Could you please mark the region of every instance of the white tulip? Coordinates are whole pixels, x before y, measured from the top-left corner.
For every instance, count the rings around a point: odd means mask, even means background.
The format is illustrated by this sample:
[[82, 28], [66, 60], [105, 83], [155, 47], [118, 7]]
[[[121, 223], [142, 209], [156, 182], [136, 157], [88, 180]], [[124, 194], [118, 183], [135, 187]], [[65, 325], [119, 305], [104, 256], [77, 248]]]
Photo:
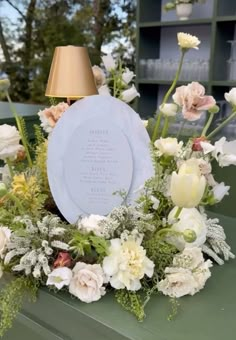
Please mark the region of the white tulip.
[[173, 208], [168, 217], [168, 223], [172, 224], [171, 229], [182, 233], [186, 235], [191, 231], [195, 234], [196, 238], [193, 242], [187, 242], [183, 236], [170, 236], [167, 242], [175, 245], [177, 249], [181, 250], [185, 248], [199, 247], [205, 243], [206, 239], [207, 231], [207, 227], [204, 218], [196, 208], [188, 208], [190, 209], [183, 208], [178, 218], [178, 220], [176, 223], [175, 215], [177, 211], [177, 207]]
[[132, 100], [138, 96], [140, 97], [140, 95], [137, 91], [134, 85], [132, 85], [129, 89], [125, 90], [121, 93], [121, 100], [122, 100], [127, 103], [131, 102]]
[[229, 92], [230, 93], [225, 93], [224, 96], [227, 102], [228, 101], [231, 105], [236, 106], [236, 88], [232, 88]]
[[176, 104], [172, 103], [167, 103], [163, 105], [161, 105], [160, 104], [159, 109], [165, 116], [170, 117], [176, 116], [178, 110], [178, 106]]
[[115, 61], [112, 56], [111, 54], [107, 54], [107, 55], [102, 57], [102, 60], [107, 71], [112, 71], [110, 70], [116, 69], [116, 65]]
[[195, 159], [190, 159], [182, 164], [177, 175], [176, 171], [172, 173], [170, 189], [171, 198], [175, 205], [182, 208], [192, 208], [197, 206], [200, 202], [203, 196], [205, 190], [206, 182], [205, 176], [201, 175], [200, 169]]
[[225, 186], [224, 182], [220, 182], [222, 183], [218, 183], [213, 187], [212, 191], [213, 189], [213, 194], [215, 199], [219, 202], [223, 199], [225, 195], [229, 195], [228, 190], [229, 192], [230, 186]]
[[161, 155], [173, 156], [177, 156], [181, 150], [183, 143], [184, 142], [179, 142], [178, 144], [178, 140], [175, 138], [167, 137], [169, 138], [162, 138], [161, 136], [161, 138], [157, 140], [154, 142], [154, 146], [157, 148]]
[[131, 71], [127, 68], [126, 68], [124, 73], [122, 75], [122, 80], [127, 84], [129, 84], [132, 79], [133, 79], [135, 75], [133, 71]]

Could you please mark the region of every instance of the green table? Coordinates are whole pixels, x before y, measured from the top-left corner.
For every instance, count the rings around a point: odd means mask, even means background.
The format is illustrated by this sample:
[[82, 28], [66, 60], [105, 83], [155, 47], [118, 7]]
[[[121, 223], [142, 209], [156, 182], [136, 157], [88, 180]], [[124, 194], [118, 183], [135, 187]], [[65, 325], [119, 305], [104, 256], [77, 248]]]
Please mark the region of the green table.
[[[66, 294], [54, 294], [45, 289], [40, 289], [40, 296], [37, 303], [26, 305], [12, 328], [3, 339], [8, 340], [82, 340], [86, 339], [107, 340], [122, 340], [127, 339], [140, 340], [236, 340], [236, 261], [231, 260], [223, 266], [215, 265], [212, 271], [212, 277], [208, 281], [204, 290], [192, 297], [185, 297], [180, 300], [181, 304], [179, 311], [175, 319], [171, 321], [166, 320], [170, 310], [169, 299], [158, 295], [152, 299], [146, 310], [147, 316], [144, 322], [140, 323], [130, 314], [126, 312], [114, 301], [113, 297], [110, 293], [98, 302], [91, 304], [84, 304]], [[236, 252], [236, 219], [220, 215], [221, 222], [227, 233], [229, 242], [232, 246], [234, 252]]]

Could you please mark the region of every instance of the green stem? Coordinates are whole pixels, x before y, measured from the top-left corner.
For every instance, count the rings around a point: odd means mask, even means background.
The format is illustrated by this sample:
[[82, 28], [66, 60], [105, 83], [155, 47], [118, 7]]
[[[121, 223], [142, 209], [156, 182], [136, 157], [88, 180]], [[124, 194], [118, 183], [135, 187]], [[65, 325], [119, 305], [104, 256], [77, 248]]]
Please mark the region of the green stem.
[[202, 132], [201, 136], [205, 136], [212, 122], [214, 115], [214, 113], [211, 113], [205, 126]]
[[24, 134], [20, 120], [14, 106], [12, 102], [9, 94], [7, 90], [6, 92], [6, 96], [9, 103], [10, 108], [16, 121], [17, 126], [21, 137], [22, 143], [24, 147], [29, 166], [32, 167], [33, 163], [32, 162], [28, 148], [27, 142], [25, 137]]
[[165, 119], [163, 128], [162, 133], [161, 137], [162, 135], [163, 139], [166, 135], [168, 131], [169, 123], [169, 117], [166, 116]]
[[179, 219], [178, 218], [182, 210], [182, 208], [180, 207], [178, 207], [174, 217], [175, 219]]
[[[161, 105], [159, 106], [161, 107], [165, 104], [166, 104], [170, 96], [176, 85], [181, 71], [186, 50], [181, 50], [181, 57], [179, 65], [174, 79], [169, 89], [165, 95]], [[158, 133], [159, 128], [162, 115], [161, 111], [159, 111], [158, 117], [154, 130], [152, 138], [152, 142], [153, 142], [157, 139]]]
[[14, 176], [14, 173], [11, 162], [9, 158], [5, 158], [7, 159], [5, 160], [8, 167], [10, 174], [12, 180]]
[[235, 118], [236, 118], [236, 111], [233, 111], [231, 115], [216, 128], [208, 135], [207, 136], [207, 137], [205, 138], [210, 139], [225, 126], [232, 120]]

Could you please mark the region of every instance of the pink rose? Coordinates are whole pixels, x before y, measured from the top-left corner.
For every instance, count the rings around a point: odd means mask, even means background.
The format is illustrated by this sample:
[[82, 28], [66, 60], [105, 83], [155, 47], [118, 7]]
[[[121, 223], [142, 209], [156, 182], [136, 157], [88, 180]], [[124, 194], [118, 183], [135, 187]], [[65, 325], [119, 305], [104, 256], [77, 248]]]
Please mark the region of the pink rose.
[[213, 107], [216, 103], [215, 99], [211, 96], [205, 96], [205, 89], [202, 85], [197, 82], [193, 82], [185, 86], [181, 86], [177, 88], [175, 93], [173, 97], [174, 102], [181, 107], [182, 107], [182, 111], [184, 118], [190, 121], [194, 121], [199, 119], [204, 111], [208, 110]]

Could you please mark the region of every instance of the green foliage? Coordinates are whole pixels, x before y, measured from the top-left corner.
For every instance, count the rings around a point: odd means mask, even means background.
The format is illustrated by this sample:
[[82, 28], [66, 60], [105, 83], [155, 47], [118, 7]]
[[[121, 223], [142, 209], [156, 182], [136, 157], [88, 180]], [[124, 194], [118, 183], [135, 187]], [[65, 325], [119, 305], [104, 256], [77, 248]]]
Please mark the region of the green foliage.
[[155, 269], [154, 270], [160, 280], [163, 279], [164, 275], [164, 271], [166, 267], [172, 264], [173, 258], [176, 253], [177, 253], [177, 249], [172, 245], [165, 242], [161, 239], [158, 233], [155, 233], [152, 237], [145, 241], [143, 245], [147, 252], [147, 257], [153, 261], [155, 265]]
[[78, 257], [85, 256], [89, 256], [94, 257], [94, 250], [95, 252], [95, 258], [96, 256], [98, 258], [98, 262], [101, 262], [108, 252], [108, 242], [102, 237], [97, 236], [90, 234], [83, 234], [77, 230], [75, 230], [72, 235], [72, 239], [69, 243], [73, 252], [77, 254]]
[[19, 277], [14, 279], [8, 284], [4, 287], [0, 293], [0, 309], [1, 313], [0, 328], [0, 337], [2, 337], [8, 329], [12, 327], [12, 324], [22, 306], [24, 297], [27, 296], [31, 302], [35, 302], [37, 294], [38, 289], [37, 280], [32, 281], [31, 279], [23, 277]]
[[141, 296], [138, 293], [125, 290], [118, 290], [115, 292], [115, 296], [118, 303], [126, 310], [134, 314], [138, 320], [138, 321], [142, 321], [145, 317], [144, 307], [143, 304]]

